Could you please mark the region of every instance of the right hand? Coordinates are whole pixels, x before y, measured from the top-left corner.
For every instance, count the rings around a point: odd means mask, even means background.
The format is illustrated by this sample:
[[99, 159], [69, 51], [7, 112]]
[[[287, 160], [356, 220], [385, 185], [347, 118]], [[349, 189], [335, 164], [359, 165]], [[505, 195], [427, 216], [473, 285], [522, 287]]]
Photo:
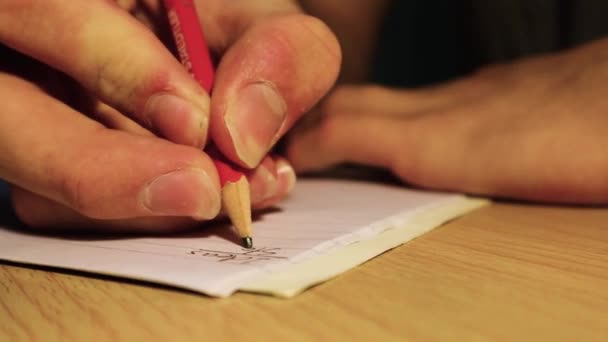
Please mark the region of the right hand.
[[[228, 6], [222, 1], [206, 1], [202, 4], [204, 28], [212, 49], [223, 56], [218, 69], [216, 88], [211, 100], [152, 32], [114, 2], [98, 0], [82, 1], [53, 0], [41, 1], [5, 0], [0, 6], [0, 42], [20, 53], [5, 48], [0, 66], [0, 101], [4, 104], [0, 121], [0, 177], [12, 184], [14, 207], [21, 220], [33, 227], [88, 227], [92, 229], [130, 231], [168, 231], [198, 225], [197, 221], [216, 217], [220, 208], [218, 175], [208, 156], [201, 150], [210, 135], [221, 150], [235, 162], [254, 169], [251, 174], [252, 198], [257, 206], [270, 205], [287, 194], [294, 181], [293, 169], [284, 160], [264, 157], [274, 142], [330, 88], [337, 74], [340, 57], [336, 41], [328, 29], [316, 20], [298, 13], [298, 8], [289, 0], [266, 2], [232, 1]], [[143, 1], [118, 1], [162, 34], [164, 13], [156, 0]], [[238, 105], [239, 93], [248, 85], [254, 85], [249, 94], [264, 94], [247, 113], [258, 117], [254, 120], [237, 120], [237, 125], [226, 117], [231, 106]], [[268, 92], [259, 85], [270, 86], [278, 95], [279, 108], [268, 104]], [[283, 121], [274, 123], [278, 114]], [[247, 124], [251, 131], [240, 130]]]

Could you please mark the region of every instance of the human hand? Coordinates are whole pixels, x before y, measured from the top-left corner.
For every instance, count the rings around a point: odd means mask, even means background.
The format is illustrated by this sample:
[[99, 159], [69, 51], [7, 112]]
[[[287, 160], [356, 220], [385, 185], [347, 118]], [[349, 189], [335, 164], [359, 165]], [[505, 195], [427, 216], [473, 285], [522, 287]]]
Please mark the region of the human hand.
[[[13, 184], [13, 201], [18, 215], [25, 222], [35, 227], [93, 225], [100, 228], [117, 227], [123, 230], [172, 230], [196, 224], [196, 220], [214, 218], [219, 210], [219, 187], [217, 173], [208, 156], [201, 151], [209, 135], [226, 156], [244, 166], [257, 167], [251, 174], [252, 199], [257, 206], [271, 204], [286, 194], [294, 181], [293, 171], [286, 161], [265, 156], [273, 143], [310, 107], [329, 89], [337, 73], [339, 62], [339, 49], [331, 33], [318, 21], [301, 14], [291, 1], [257, 2], [233, 1], [228, 4], [218, 0], [200, 2], [201, 17], [211, 49], [222, 57], [218, 69], [214, 93], [211, 99], [186, 72], [149, 28], [162, 35], [164, 15], [158, 1], [118, 1], [120, 6], [112, 2], [99, 0], [82, 2], [52, 0], [42, 2], [4, 1], [0, 7], [0, 42], [42, 63], [26, 60], [25, 56], [15, 54], [0, 63], [0, 100], [4, 105], [0, 123], [0, 176]], [[239, 107], [246, 98], [241, 91], [250, 94], [248, 108]], [[148, 24], [148, 28], [133, 18], [121, 5]], [[43, 72], [31, 73], [32, 67]], [[273, 92], [281, 95], [272, 99]]]
[[608, 171], [608, 101], [606, 80], [608, 75], [607, 39], [563, 53], [536, 57], [509, 64], [491, 66], [463, 79], [426, 89], [414, 90], [399, 90], [371, 86], [338, 88], [321, 107], [321, 121], [317, 126], [294, 136], [288, 147], [288, 157], [298, 172], [315, 170], [342, 162], [354, 162], [387, 168], [406, 182], [428, 188], [526, 200], [571, 203], [604, 204], [608, 202], [608, 183], [605, 176]]

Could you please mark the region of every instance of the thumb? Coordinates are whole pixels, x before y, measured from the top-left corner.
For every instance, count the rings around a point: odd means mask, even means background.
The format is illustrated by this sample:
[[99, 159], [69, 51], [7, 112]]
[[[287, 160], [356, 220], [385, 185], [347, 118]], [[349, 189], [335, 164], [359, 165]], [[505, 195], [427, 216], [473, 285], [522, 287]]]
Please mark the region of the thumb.
[[337, 76], [341, 58], [339, 46], [336, 39], [328, 28], [317, 19], [299, 14], [272, 16], [255, 22], [246, 28], [224, 55], [218, 68], [217, 77], [211, 104], [211, 121], [210, 134], [219, 149], [232, 160], [246, 167], [255, 167], [285, 132], [331, 88]]

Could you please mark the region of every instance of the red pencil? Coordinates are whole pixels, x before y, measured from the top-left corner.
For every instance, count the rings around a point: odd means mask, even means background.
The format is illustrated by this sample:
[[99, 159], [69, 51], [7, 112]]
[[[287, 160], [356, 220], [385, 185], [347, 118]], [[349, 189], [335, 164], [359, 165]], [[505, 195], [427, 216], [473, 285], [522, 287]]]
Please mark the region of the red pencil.
[[[201, 85], [210, 94], [213, 84], [214, 76], [214, 68], [198, 18], [193, 0], [164, 0], [166, 10], [175, 41], [180, 60], [188, 71]], [[207, 151], [212, 157], [219, 174], [222, 191], [222, 206], [232, 222], [235, 229], [241, 238], [244, 247], [249, 248], [253, 247], [251, 235], [251, 209], [249, 184], [245, 175], [232, 167], [216, 149], [212, 148]]]

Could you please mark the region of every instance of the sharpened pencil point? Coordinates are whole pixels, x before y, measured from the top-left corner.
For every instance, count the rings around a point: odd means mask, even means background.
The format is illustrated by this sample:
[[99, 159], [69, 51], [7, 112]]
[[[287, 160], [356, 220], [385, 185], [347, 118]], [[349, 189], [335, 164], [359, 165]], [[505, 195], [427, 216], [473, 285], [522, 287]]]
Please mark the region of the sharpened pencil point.
[[253, 242], [251, 237], [245, 237], [241, 239], [243, 240], [242, 241], [243, 247], [244, 247], [248, 249], [252, 249], [253, 247]]

